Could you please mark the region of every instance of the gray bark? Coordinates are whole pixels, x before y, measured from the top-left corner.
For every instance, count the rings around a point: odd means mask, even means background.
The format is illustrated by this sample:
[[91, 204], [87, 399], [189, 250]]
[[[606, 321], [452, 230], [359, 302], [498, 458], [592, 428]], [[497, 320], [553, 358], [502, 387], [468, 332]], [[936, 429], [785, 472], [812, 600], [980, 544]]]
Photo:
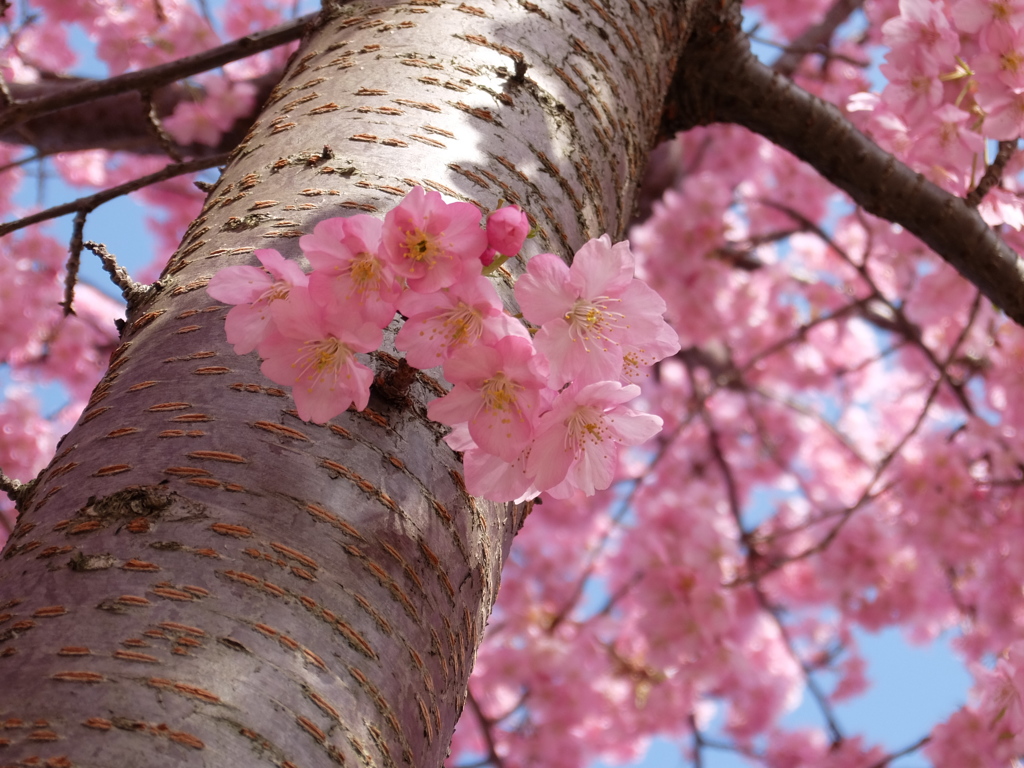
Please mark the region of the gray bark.
[[577, 3], [372, 1], [336, 7], [310, 33], [171, 260], [156, 295], [130, 311], [123, 339], [84, 413], [22, 504], [20, 519], [0, 562], [0, 763], [58, 766], [441, 765], [465, 698], [467, 680], [512, 538], [528, 510], [471, 499], [462, 487], [459, 458], [441, 442], [442, 430], [425, 417], [425, 405], [444, 385], [428, 373], [405, 381], [393, 355], [375, 355], [378, 382], [366, 412], [347, 412], [325, 427], [299, 422], [287, 395], [261, 377], [255, 356], [236, 357], [223, 338], [224, 308], [202, 290], [217, 268], [254, 261], [251, 250], [270, 246], [298, 259], [297, 237], [328, 217], [365, 211], [382, 217], [416, 183], [489, 210], [501, 199], [519, 203], [535, 218], [540, 235], [531, 247], [568, 255], [587, 239], [607, 231], [619, 237], [630, 218], [638, 179], [659, 124], [663, 99], [689, 28], [689, 4], [667, 0], [583, 0]]

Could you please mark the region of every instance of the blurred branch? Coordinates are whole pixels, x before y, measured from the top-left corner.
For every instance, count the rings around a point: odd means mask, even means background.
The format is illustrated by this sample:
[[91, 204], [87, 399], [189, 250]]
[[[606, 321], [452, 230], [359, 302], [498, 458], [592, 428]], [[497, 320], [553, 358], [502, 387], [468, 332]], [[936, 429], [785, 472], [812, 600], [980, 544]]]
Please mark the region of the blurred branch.
[[877, 763], [873, 764], [870, 768], [885, 768], [893, 761], [910, 754], [920, 749], [928, 744], [931, 739], [931, 735], [926, 735], [911, 745], [888, 755]]
[[[904, 447], [913, 436], [917, 434], [936, 400], [945, 377], [940, 375], [932, 384], [921, 409], [913, 425], [885, 455], [878, 462], [872, 476], [865, 485], [863, 492], [858, 500], [839, 514], [839, 518], [820, 540], [802, 551], [779, 562], [772, 563], [771, 567], [753, 576], [755, 582], [768, 573], [788, 563], [805, 559], [825, 550], [835, 539], [854, 513], [874, 497], [872, 490], [881, 479], [887, 468], [901, 453]], [[955, 358], [960, 347], [966, 339], [977, 317], [981, 297], [979, 292], [975, 298], [968, 318], [948, 354], [942, 369], [947, 367]]]
[[14, 100], [10, 92], [8, 84], [0, 73], [0, 106], [7, 107], [12, 104]]
[[[700, 416], [707, 430], [709, 450], [713, 461], [721, 472], [730, 511], [739, 535], [739, 544], [743, 547], [749, 571], [754, 575], [749, 583], [762, 610], [770, 616], [777, 628], [790, 656], [801, 669], [805, 686], [815, 701], [829, 730], [833, 746], [842, 741], [843, 735], [829, 699], [818, 683], [810, 666], [797, 651], [795, 643], [777, 608], [771, 604], [760, 582], [762, 556], [753, 537], [743, 524], [742, 509], [739, 487], [731, 464], [726, 456], [719, 431], [705, 403], [700, 404]], [[693, 372], [688, 368], [688, 374], [693, 381]]]
[[790, 78], [797, 69], [808, 54], [826, 54], [828, 45], [837, 28], [848, 19], [853, 12], [861, 7], [863, 0], [836, 0], [820, 23], [809, 28], [787, 46], [784, 52], [772, 65], [772, 70]]
[[999, 183], [1006, 165], [1016, 151], [1017, 141], [999, 141], [997, 154], [974, 189], [965, 196], [964, 200], [968, 206], [976, 208], [988, 192]]
[[692, 712], [688, 717], [689, 725], [692, 733], [693, 745], [692, 751], [693, 755], [693, 764], [694, 768], [703, 768], [703, 758], [702, 751], [704, 744], [702, 734], [697, 724], [696, 718]]
[[0, 175], [8, 170], [28, 164], [42, 159], [47, 156], [41, 152], [35, 152], [30, 155], [17, 160], [12, 161], [4, 165], [0, 166]]
[[101, 191], [97, 193], [29, 215], [11, 222], [0, 224], [0, 237], [28, 226], [72, 213], [88, 213], [103, 204], [118, 197], [168, 179], [217, 166], [227, 162], [229, 153], [217, 155], [169, 165], [159, 171]]
[[[938, 372], [940, 379], [948, 382], [955, 395], [968, 415], [974, 415], [974, 410], [962, 382], [956, 382], [948, 374], [949, 361], [942, 363], [923, 340], [921, 329], [907, 318], [903, 305], [888, 299], [874, 280], [867, 268], [866, 261], [858, 263], [819, 226], [798, 211], [788, 206], [764, 199], [758, 199], [759, 203], [778, 210], [803, 225], [805, 230], [814, 234], [856, 271], [871, 291], [869, 302], [864, 305], [866, 312], [862, 313], [863, 318], [883, 329], [901, 336], [921, 350]], [[972, 313], [978, 311], [976, 306]]]
[[478, 722], [486, 743], [488, 752], [483, 765], [492, 765], [496, 768], [503, 768], [504, 763], [497, 751], [497, 746], [494, 740], [492, 729], [496, 722], [485, 715], [476, 698], [473, 693], [471, 688], [467, 687], [467, 700]]
[[298, 39], [317, 14], [310, 14], [263, 31], [254, 33], [201, 53], [139, 71], [127, 73], [102, 80], [75, 80], [51, 93], [26, 100], [11, 99], [6, 107], [0, 110], [0, 132], [40, 115], [114, 95], [137, 90], [151, 90]]

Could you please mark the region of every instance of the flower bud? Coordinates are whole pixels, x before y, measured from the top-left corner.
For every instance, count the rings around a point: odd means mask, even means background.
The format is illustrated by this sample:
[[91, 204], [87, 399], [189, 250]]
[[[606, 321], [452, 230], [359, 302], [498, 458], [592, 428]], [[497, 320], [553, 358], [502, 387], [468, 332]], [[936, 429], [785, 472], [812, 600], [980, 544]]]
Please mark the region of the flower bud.
[[487, 219], [486, 229], [489, 247], [502, 254], [509, 256], [514, 256], [519, 252], [530, 230], [530, 226], [527, 215], [515, 204], [498, 209], [490, 214]]

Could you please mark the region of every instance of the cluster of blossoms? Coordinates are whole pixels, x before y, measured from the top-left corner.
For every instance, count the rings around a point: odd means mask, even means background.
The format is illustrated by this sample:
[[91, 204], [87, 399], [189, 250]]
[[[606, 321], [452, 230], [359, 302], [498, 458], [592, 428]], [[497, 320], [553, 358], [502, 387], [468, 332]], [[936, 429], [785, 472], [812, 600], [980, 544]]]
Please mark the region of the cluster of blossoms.
[[587, 242], [577, 253], [570, 268], [554, 254], [535, 255], [514, 291], [528, 325], [507, 313], [488, 274], [520, 251], [529, 231], [528, 217], [515, 205], [492, 211], [481, 229], [481, 211], [472, 203], [446, 203], [439, 194], [416, 187], [382, 221], [366, 215], [326, 219], [298, 241], [313, 270], [308, 274], [270, 248], [255, 252], [263, 267], [237, 266], [219, 270], [207, 288], [213, 298], [235, 305], [226, 318], [226, 335], [239, 355], [258, 350], [266, 377], [291, 388], [300, 419], [323, 423], [353, 406], [366, 408], [374, 373], [358, 356], [378, 349], [397, 310], [407, 319], [394, 341], [410, 366], [426, 370], [440, 365], [453, 390], [428, 405], [429, 417], [452, 428], [447, 444], [463, 453], [469, 492], [498, 501], [533, 498], [543, 491], [562, 499], [578, 489], [589, 495], [610, 485], [617, 469], [617, 448], [640, 444], [661, 430], [662, 419], [625, 407], [641, 393], [635, 381], [645, 367], [680, 350], [676, 333], [664, 322], [665, 302], [634, 274], [634, 259], [627, 243], [612, 244], [607, 236]]
[[[975, 186], [985, 169], [985, 140], [1014, 141], [1024, 133], [1024, 3], [1020, 0], [899, 0], [897, 14], [894, 1], [872, 3], [866, 13], [881, 33], [877, 41], [889, 49], [879, 71], [889, 80], [881, 94], [862, 92], [850, 95], [847, 106], [852, 118], [884, 147], [949, 191], [962, 196]], [[990, 225], [1006, 223], [1019, 230], [1024, 221], [1024, 210], [1013, 192], [1017, 185], [1006, 173], [1004, 183], [991, 190], [979, 210]]]

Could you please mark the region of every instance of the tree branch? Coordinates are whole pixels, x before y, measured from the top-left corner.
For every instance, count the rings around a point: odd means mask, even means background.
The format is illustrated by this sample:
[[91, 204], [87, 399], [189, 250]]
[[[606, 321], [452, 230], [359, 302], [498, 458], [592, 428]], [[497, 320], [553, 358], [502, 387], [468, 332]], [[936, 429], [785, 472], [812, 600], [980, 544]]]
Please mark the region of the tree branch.
[[964, 200], [968, 206], [976, 208], [989, 191], [1000, 182], [1004, 169], [1016, 150], [1017, 141], [999, 141], [997, 154], [974, 189], [965, 196]]
[[24, 483], [18, 480], [10, 478], [0, 469], [0, 491], [4, 492], [15, 504], [18, 508], [23, 499], [31, 490], [35, 481]]
[[[126, 92], [75, 105], [32, 118], [0, 133], [0, 142], [35, 147], [41, 155], [96, 149], [131, 152], [135, 154], [166, 155], [168, 150], [156, 137], [145, 109], [136, 93]], [[246, 82], [256, 90], [254, 113], [237, 118], [235, 124], [222, 136], [218, 145], [213, 147], [197, 143], [186, 146], [174, 144], [175, 150], [184, 156], [200, 157], [231, 150], [240, 142], [255, 118], [256, 108], [265, 101], [283, 73], [275, 71]], [[180, 83], [176, 83], [153, 90], [151, 97], [153, 111], [159, 119], [170, 115], [181, 101], [194, 100], [194, 89]], [[11, 85], [12, 92], [20, 99], [27, 100], [49, 95], [71, 87], [68, 83], [84, 82], [72, 80], [43, 80], [32, 84], [16, 83]]]
[[924, 736], [914, 743], [904, 748], [890, 754], [885, 757], [871, 766], [871, 768], [886, 768], [890, 763], [899, 758], [909, 755], [927, 745], [931, 739], [931, 734]]
[[13, 99], [8, 84], [0, 73], [0, 106], [6, 107], [13, 103]]
[[210, 168], [228, 162], [228, 153], [197, 159], [182, 163], [171, 164], [158, 171], [85, 197], [38, 212], [11, 222], [0, 224], [0, 237], [33, 224], [48, 220], [72, 213], [87, 213], [110, 200], [148, 186], [177, 176]]
[[698, 50], [676, 76], [675, 87], [682, 91], [677, 100], [691, 125], [679, 124], [678, 128], [717, 122], [735, 123], [755, 131], [811, 165], [868, 212], [904, 227], [937, 253], [1019, 325], [1024, 325], [1024, 262], [983, 220], [977, 211], [964, 200], [946, 192], [899, 161], [854, 127], [834, 105], [817, 98], [758, 61], [750, 52], [746, 39], [736, 35], [732, 40]]
[[82, 245], [100, 258], [104, 269], [110, 276], [112, 282], [122, 291], [122, 295], [130, 308], [144, 299], [154, 290], [154, 286], [136, 282], [130, 276], [126, 269], [118, 264], [115, 256], [108, 251], [104, 245], [91, 241], [85, 241]]
[[13, 90], [14, 100], [0, 112], [0, 133], [37, 116], [119, 94], [139, 90], [152, 90], [179, 80], [299, 39], [316, 14], [310, 14], [265, 30], [248, 35], [204, 52], [135, 72], [131, 72], [102, 80], [73, 80], [50, 93], [26, 100], [17, 100]]
[[[843, 734], [831, 703], [814, 676], [814, 671], [798, 652], [793, 638], [778, 609], [772, 605], [759, 580], [758, 565], [763, 557], [750, 533], [744, 525], [739, 487], [733, 468], [725, 454], [721, 437], [705, 401], [698, 405], [700, 418], [704, 422], [708, 437], [708, 445], [710, 456], [721, 472], [729, 508], [739, 536], [738, 544], [745, 550], [745, 558], [751, 573], [755, 574], [750, 583], [759, 606], [772, 618], [791, 657], [803, 673], [805, 687], [815, 701], [828, 728], [833, 746], [843, 740]], [[693, 371], [687, 368], [692, 389], [695, 385]]]
[[814, 53], [824, 46], [828, 45], [837, 28], [856, 10], [862, 6], [864, 0], [836, 0], [820, 23], [807, 29], [787, 47], [785, 52], [773, 63], [772, 68], [781, 75], [791, 77], [809, 53]]
[[495, 768], [503, 768], [504, 763], [497, 750], [497, 746], [491, 729], [494, 725], [494, 721], [486, 716], [472, 692], [471, 688], [467, 688], [467, 700], [477, 719], [479, 727], [486, 743], [488, 752], [485, 764], [489, 764], [495, 766]]
[[73, 314], [74, 293], [81, 264], [81, 253], [83, 245], [84, 227], [88, 212], [80, 209], [76, 214], [73, 223], [72, 232], [69, 244], [69, 256], [67, 261], [64, 285], [64, 296], [61, 305], [65, 316]]
[[151, 91], [141, 91], [140, 95], [145, 107], [146, 117], [153, 135], [169, 157], [176, 162], [182, 162], [184, 158], [175, 146], [173, 138], [168, 134], [161, 121]]

